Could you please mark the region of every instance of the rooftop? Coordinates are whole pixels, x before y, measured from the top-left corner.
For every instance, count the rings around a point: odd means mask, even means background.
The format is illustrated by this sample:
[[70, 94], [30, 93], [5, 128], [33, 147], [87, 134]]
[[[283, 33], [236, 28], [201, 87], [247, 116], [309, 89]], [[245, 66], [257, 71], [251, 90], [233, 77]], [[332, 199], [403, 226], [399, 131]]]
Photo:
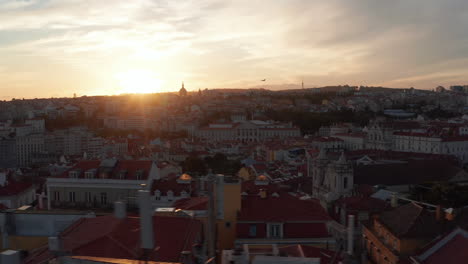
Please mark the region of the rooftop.
[[[59, 235], [64, 251], [80, 256], [89, 256], [103, 258], [134, 259], [139, 259], [143, 253], [140, 247], [140, 219], [137, 217], [127, 217], [122, 220], [110, 215], [93, 218], [84, 218], [77, 221]], [[150, 256], [150, 260], [166, 261], [171, 262], [179, 262], [181, 251], [191, 251], [202, 231], [202, 226], [200, 221], [183, 217], [153, 216], [153, 228], [154, 232], [155, 246], [159, 250], [153, 250]], [[36, 259], [46, 259], [51, 255], [47, 248], [36, 252], [29, 257], [25, 263], [37, 263]]]
[[434, 237], [442, 231], [442, 225], [437, 221], [434, 213], [414, 203], [408, 203], [408, 204], [398, 207], [390, 211], [384, 212], [379, 216], [378, 222], [379, 222], [389, 229], [389, 231], [397, 237], [418, 238], [423, 238]]

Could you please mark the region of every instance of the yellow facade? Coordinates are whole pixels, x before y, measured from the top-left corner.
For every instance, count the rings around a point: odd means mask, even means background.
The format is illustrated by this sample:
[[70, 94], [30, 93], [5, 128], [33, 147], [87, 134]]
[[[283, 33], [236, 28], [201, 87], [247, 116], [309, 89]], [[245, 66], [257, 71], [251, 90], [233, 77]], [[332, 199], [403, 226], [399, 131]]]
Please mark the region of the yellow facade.
[[242, 167], [239, 171], [238, 174], [239, 178], [243, 180], [244, 181], [251, 180], [253, 176], [251, 171], [250, 169], [246, 167]]
[[[9, 245], [8, 249], [19, 250], [32, 250], [43, 246], [48, 244], [48, 237], [44, 237], [24, 236], [9, 236]], [[3, 244], [1, 249], [5, 249], [7, 248], [3, 248]]]
[[237, 214], [241, 208], [241, 185], [238, 183], [224, 183], [224, 219], [217, 221], [217, 232], [218, 246], [219, 250], [230, 249], [234, 248], [234, 242], [236, 237]]

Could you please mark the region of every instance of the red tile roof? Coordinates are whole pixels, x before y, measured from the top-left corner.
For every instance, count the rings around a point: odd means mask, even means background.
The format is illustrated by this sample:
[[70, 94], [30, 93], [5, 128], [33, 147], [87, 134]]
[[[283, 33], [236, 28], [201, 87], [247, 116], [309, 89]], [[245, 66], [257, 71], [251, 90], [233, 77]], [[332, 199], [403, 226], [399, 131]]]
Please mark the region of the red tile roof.
[[461, 229], [457, 229], [452, 232], [438, 239], [436, 243], [431, 243], [431, 245], [424, 250], [420, 255], [414, 258], [419, 260], [421, 264], [439, 264], [437, 263], [452, 264], [465, 263], [468, 259], [468, 232]]
[[186, 198], [180, 199], [174, 202], [172, 206], [176, 208], [176, 209], [187, 210], [207, 210], [208, 201], [208, 197], [192, 197], [190, 198]]
[[361, 165], [355, 167], [354, 174], [354, 182], [357, 184], [362, 184], [375, 185], [379, 184], [388, 185], [396, 185], [417, 184], [435, 181], [448, 181], [454, 177], [463, 170], [463, 169], [453, 165], [450, 161], [440, 160], [411, 160], [404, 163], [381, 164]]
[[367, 133], [363, 132], [356, 132], [354, 133], [338, 133], [333, 135], [336, 136], [341, 136], [348, 137], [361, 138], [365, 138], [367, 135]]
[[249, 180], [247, 181], [243, 181], [241, 185], [241, 190], [242, 192], [246, 192], [248, 194], [258, 194], [261, 190], [265, 190], [269, 194], [271, 194], [275, 192], [280, 193], [281, 189], [279, 185], [271, 182], [267, 185], [258, 185], [256, 184], [256, 180]]
[[417, 238], [421, 239], [434, 237], [442, 231], [442, 223], [437, 222], [434, 214], [426, 209], [414, 203], [410, 203], [396, 208], [390, 211], [385, 212], [380, 215], [378, 222], [382, 223], [394, 236], [401, 238], [403, 237], [408, 238]]
[[50, 263], [47, 261], [54, 259], [55, 257], [53, 253], [49, 250], [48, 245], [45, 245], [30, 252], [29, 256], [21, 263], [24, 264], [41, 264]]
[[352, 196], [354, 197], [347, 197], [339, 199], [337, 202], [339, 204], [346, 207], [347, 210], [366, 211], [382, 211], [388, 208], [388, 204], [384, 201], [376, 198], [370, 197]]
[[172, 191], [175, 196], [180, 196], [181, 192], [185, 191], [187, 193], [190, 195], [196, 192], [196, 183], [193, 179], [190, 183], [182, 183], [178, 182], [178, 176], [174, 174], [170, 174], [168, 177], [161, 179], [157, 180], [153, 180], [153, 182], [151, 188], [151, 194], [154, 195], [154, 193], [157, 189], [161, 192], [161, 196], [166, 196], [168, 191]]
[[[63, 247], [65, 251], [75, 255], [115, 258], [137, 259], [141, 256], [142, 252], [140, 248], [140, 223], [138, 217], [128, 217], [124, 219], [118, 219], [111, 215], [82, 219], [73, 224], [60, 234], [60, 238], [63, 242]], [[180, 257], [180, 253], [185, 250], [192, 251], [192, 247], [196, 242], [202, 231], [202, 226], [200, 221], [189, 218], [162, 216], [153, 216], [153, 226], [155, 241], [155, 248], [159, 247], [159, 250], [151, 252], [150, 260], [178, 262]]]
[[283, 192], [279, 197], [273, 197], [270, 195], [266, 198], [262, 198], [257, 195], [242, 196], [241, 210], [238, 215], [238, 221], [258, 221], [262, 222], [277, 221], [281, 222], [290, 221], [330, 221], [330, 217], [317, 200], [301, 200], [293, 196]]
[[69, 171], [78, 171], [79, 173], [78, 178], [84, 178], [87, 170], [93, 169], [97, 169], [96, 178], [101, 178], [100, 174], [106, 171], [109, 175], [105, 178], [116, 179], [120, 179], [119, 173], [123, 171], [127, 171], [124, 178], [126, 180], [137, 180], [137, 171], [142, 170], [143, 174], [141, 180], [147, 179], [152, 166], [153, 162], [149, 160], [118, 160], [113, 168], [110, 168], [108, 172], [106, 169], [100, 167], [101, 161], [97, 160], [92, 160], [88, 161], [81, 161], [71, 168], [57, 177], [68, 178], [69, 176]]
[[11, 179], [6, 182], [9, 182], [4, 185], [5, 186], [0, 186], [0, 196], [11, 196], [19, 194], [29, 189], [29, 188], [33, 188], [31, 183], [23, 182], [19, 182], [15, 180]]
[[[289, 246], [278, 247], [279, 252], [280, 256], [296, 257], [315, 258], [320, 258], [320, 264], [331, 264], [331, 261], [336, 252], [327, 249], [315, 247], [307, 245], [291, 245]], [[343, 259], [339, 255], [336, 259], [336, 264]]]

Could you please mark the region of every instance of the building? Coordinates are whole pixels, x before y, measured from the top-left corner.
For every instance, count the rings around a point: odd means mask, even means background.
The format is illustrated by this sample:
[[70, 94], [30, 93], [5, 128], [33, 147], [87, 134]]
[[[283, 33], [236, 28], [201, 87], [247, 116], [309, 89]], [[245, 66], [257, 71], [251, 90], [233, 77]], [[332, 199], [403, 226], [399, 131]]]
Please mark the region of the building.
[[241, 185], [239, 181], [227, 176], [219, 175], [209, 175], [202, 177], [198, 191], [199, 196], [183, 198], [175, 201], [172, 206], [172, 210], [183, 210], [192, 214], [203, 223], [206, 237], [210, 240], [218, 242], [210, 245], [219, 250], [233, 249], [236, 238], [236, 230], [238, 218], [238, 214], [241, 209]]
[[297, 244], [299, 245], [279, 245], [275, 244], [268, 247], [259, 248], [255, 245], [250, 245], [246, 244], [242, 247], [231, 250], [224, 250], [222, 256], [221, 263], [224, 264], [234, 263], [239, 264], [253, 264], [276, 263], [315, 264], [326, 264], [341, 263], [342, 258], [338, 252], [312, 246]]
[[315, 198], [319, 199], [324, 207], [328, 208], [331, 202], [345, 195], [350, 195], [354, 187], [354, 183], [353, 166], [351, 162], [346, 159], [344, 152], [341, 153], [340, 158], [336, 161], [329, 160], [326, 155], [324, 150], [321, 150], [318, 156], [309, 163], [309, 177], [311, 174], [313, 183], [312, 190], [312, 194]]
[[32, 132], [37, 133], [44, 133], [45, 131], [45, 120], [41, 118], [35, 118], [33, 119], [29, 119], [25, 120], [25, 124], [28, 125], [30, 125], [32, 128]]
[[17, 163], [16, 150], [17, 150], [16, 145], [16, 141], [14, 138], [8, 137], [0, 137], [0, 168], [15, 168]]
[[333, 136], [342, 140], [342, 145], [343, 149], [348, 150], [346, 151], [365, 149], [365, 146], [367, 134], [362, 132], [357, 132], [353, 133], [338, 133]]
[[42, 152], [45, 150], [45, 138], [44, 134], [34, 133], [36, 134], [29, 134], [25, 136], [16, 136], [16, 150], [17, 164], [20, 166], [28, 166], [32, 164], [32, 159], [34, 154]]
[[444, 136], [427, 133], [396, 132], [394, 135], [394, 147], [395, 151], [424, 153], [441, 154], [453, 155], [458, 158], [461, 162], [466, 163], [468, 162], [468, 136], [464, 135], [456, 136]]
[[292, 137], [299, 137], [301, 133], [299, 128], [293, 126], [289, 123], [281, 123], [267, 122], [255, 120], [250, 120], [237, 123], [230, 123], [210, 124], [204, 127], [200, 127], [194, 130], [194, 137], [214, 141], [235, 140], [245, 142], [256, 142], [274, 138], [282, 139]]
[[[180, 262], [189, 264], [199, 262], [203, 257], [203, 247], [202, 226], [200, 221], [187, 217], [154, 216], [150, 214], [148, 226], [143, 225], [143, 220], [139, 217], [127, 216], [125, 212], [116, 210], [116, 214], [91, 218], [83, 218], [77, 221], [62, 232], [58, 236], [49, 238], [49, 245], [39, 249], [29, 256], [23, 263], [28, 264], [38, 263], [38, 260], [46, 261], [55, 259], [59, 260], [73, 256], [81, 256], [101, 258], [111, 258], [143, 261]], [[144, 229], [149, 235], [150, 243], [144, 239], [140, 229]]]
[[157, 208], [160, 207], [169, 207], [175, 201], [180, 199], [192, 197], [196, 194], [197, 186], [196, 182], [192, 178], [189, 174], [183, 174], [179, 176], [172, 174], [166, 177], [159, 179], [153, 180], [151, 188], [151, 192], [153, 201], [153, 207]]
[[249, 194], [243, 191], [241, 201], [241, 208], [237, 218], [237, 238], [235, 242], [236, 246], [241, 246], [245, 244], [257, 245], [259, 247], [270, 247], [275, 244], [302, 244], [323, 247], [328, 247], [333, 248], [335, 240], [331, 236], [328, 231], [328, 225], [332, 220], [316, 199], [301, 199], [287, 192], [280, 191], [276, 192], [277, 185], [270, 183], [266, 177], [259, 176], [256, 181], [260, 191], [256, 194], [255, 189], [250, 188]]
[[436, 240], [431, 242], [425, 249], [415, 256], [411, 256], [411, 264], [435, 264], [439, 263], [450, 264], [456, 264], [465, 262], [468, 258], [468, 233], [465, 229], [457, 228], [449, 233], [436, 239]]
[[28, 205], [36, 200], [36, 192], [34, 187], [31, 183], [27, 182], [20, 182], [14, 179], [9, 173], [5, 172], [0, 172], [0, 204], [2, 204], [8, 208], [18, 208], [24, 205]]
[[95, 217], [95, 213], [85, 212], [79, 212], [55, 211], [55, 212], [35, 210], [2, 210], [0, 213], [1, 249], [25, 250], [30, 251], [47, 245], [49, 237], [53, 237], [57, 236], [72, 224], [83, 218], [91, 218]]
[[443, 232], [443, 216], [440, 210], [436, 213], [414, 203], [408, 203], [408, 204], [398, 207], [390, 211], [382, 213], [380, 216], [373, 219], [363, 227], [363, 241], [365, 253], [368, 263], [383, 264], [396, 264], [401, 263], [406, 260], [438, 235]]
[[180, 90], [179, 91], [179, 95], [180, 97], [184, 97], [187, 96], [187, 91], [184, 86], [184, 84], [182, 81], [182, 86]]
[[149, 189], [154, 179], [159, 177], [159, 170], [157, 166], [153, 161], [138, 160], [126, 160], [108, 159], [106, 160], [98, 160], [82, 161], [58, 176], [47, 178], [48, 208], [111, 208], [114, 202], [118, 200], [124, 201], [131, 207], [135, 206], [136, 191], [143, 189]]

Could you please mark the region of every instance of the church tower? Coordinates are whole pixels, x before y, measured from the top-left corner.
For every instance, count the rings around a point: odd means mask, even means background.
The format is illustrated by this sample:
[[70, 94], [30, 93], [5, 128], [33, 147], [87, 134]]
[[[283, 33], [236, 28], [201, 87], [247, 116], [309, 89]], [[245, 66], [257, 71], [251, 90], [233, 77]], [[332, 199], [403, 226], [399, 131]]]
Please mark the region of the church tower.
[[346, 159], [344, 152], [342, 152], [340, 158], [330, 166], [333, 166], [332, 173], [330, 176], [330, 188], [331, 196], [336, 199], [343, 195], [350, 194], [352, 191], [354, 183], [353, 180], [353, 170], [352, 163]]
[[180, 90], [179, 91], [179, 96], [183, 97], [187, 96], [187, 91], [184, 86], [184, 82], [182, 82], [182, 86]]

